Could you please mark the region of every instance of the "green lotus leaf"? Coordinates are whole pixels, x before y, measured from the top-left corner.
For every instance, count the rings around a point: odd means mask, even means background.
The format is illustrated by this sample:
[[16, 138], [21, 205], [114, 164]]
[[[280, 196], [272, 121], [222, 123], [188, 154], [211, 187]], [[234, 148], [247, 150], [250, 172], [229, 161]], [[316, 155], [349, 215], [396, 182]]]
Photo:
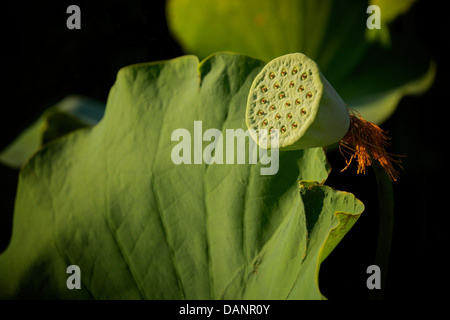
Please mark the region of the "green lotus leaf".
[[[184, 129], [194, 139], [199, 138], [195, 124], [201, 123], [203, 132], [214, 128], [225, 134], [229, 130], [245, 130], [245, 110], [248, 93], [253, 79], [264, 66], [264, 62], [236, 54], [218, 53], [201, 62], [194, 56], [186, 56], [167, 61], [134, 65], [121, 69], [108, 98], [105, 115], [99, 123], [91, 128], [80, 129], [47, 143], [21, 169], [15, 208], [12, 239], [8, 248], [0, 256], [0, 297], [5, 298], [129, 299], [322, 299], [317, 279], [320, 264], [357, 220], [364, 208], [363, 204], [351, 194], [338, 191], [324, 185], [330, 169], [322, 148], [279, 152], [279, 170], [273, 175], [261, 175], [261, 169], [268, 166], [259, 157], [256, 163], [231, 164], [207, 163], [201, 152], [211, 145], [211, 141], [202, 141], [200, 151], [194, 146], [191, 151], [192, 163], [174, 164], [172, 154], [179, 142], [171, 138], [176, 129]], [[66, 284], [69, 275], [65, 272], [70, 264], [80, 267], [81, 289], [69, 290]], [[246, 149], [250, 150], [250, 140], [246, 140]]]
[[377, 5], [380, 9], [383, 15], [383, 24], [387, 24], [393, 21], [400, 15], [406, 13], [417, 0], [370, 0], [369, 3], [371, 5]]
[[379, 23], [379, 28], [369, 29], [366, 30], [366, 39], [369, 41], [377, 41], [383, 46], [388, 47], [392, 45], [389, 29], [389, 24], [395, 20], [399, 16], [403, 14], [407, 13], [416, 0], [369, 0], [368, 4], [368, 8], [366, 12], [369, 14], [375, 14], [374, 10], [372, 6], [376, 6], [379, 13], [380, 20]]
[[77, 129], [85, 127], [90, 127], [99, 122], [103, 115], [104, 109], [104, 105], [100, 102], [90, 98], [76, 95], [71, 95], [45, 110], [40, 117], [29, 126], [4, 149], [0, 153], [0, 162], [12, 168], [19, 168], [24, 163], [44, 144]]
[[[286, 54], [298, 52], [306, 55], [316, 62], [324, 75], [348, 105], [362, 114], [368, 120], [378, 124], [386, 120], [393, 112], [404, 95], [422, 93], [429, 88], [434, 78], [435, 66], [421, 44], [402, 34], [392, 37], [389, 31], [389, 25], [395, 18], [409, 9], [414, 1], [358, 1], [346, 0], [334, 1], [298, 0], [288, 1], [254, 0], [242, 1], [238, 0], [220, 1], [196, 0], [170, 0], [167, 4], [167, 18], [171, 32], [187, 53], [195, 54], [202, 58], [220, 50], [229, 50], [267, 61]], [[380, 5], [382, 29], [368, 29], [366, 23], [371, 14], [366, 11], [370, 4]], [[395, 66], [390, 72], [386, 72], [390, 66]], [[414, 83], [414, 91], [410, 88]]]

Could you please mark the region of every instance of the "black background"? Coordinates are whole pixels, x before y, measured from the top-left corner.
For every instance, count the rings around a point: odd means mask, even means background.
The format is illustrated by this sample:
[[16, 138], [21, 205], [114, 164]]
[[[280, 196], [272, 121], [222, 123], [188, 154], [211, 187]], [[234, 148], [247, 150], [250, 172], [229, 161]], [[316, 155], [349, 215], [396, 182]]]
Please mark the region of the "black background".
[[[170, 34], [166, 23], [164, 1], [144, 1], [128, 0], [102, 2], [84, 1], [58, 1], [50, 4], [45, 1], [23, 1], [11, 6], [3, 6], [2, 33], [2, 80], [3, 94], [1, 116], [0, 150], [10, 142], [45, 109], [69, 94], [79, 94], [105, 101], [119, 68], [133, 63], [168, 59], [182, 55], [183, 51]], [[436, 2], [419, 0], [409, 13], [399, 18], [392, 27], [393, 32], [406, 27], [428, 48], [437, 65], [437, 74], [432, 88], [425, 95], [403, 98], [396, 112], [382, 127], [392, 136], [391, 153], [408, 155], [403, 161], [405, 170], [394, 185], [395, 205], [395, 228], [387, 284], [383, 291], [384, 299], [440, 298], [440, 291], [445, 288], [442, 282], [446, 278], [447, 226], [444, 220], [449, 213], [446, 204], [447, 165], [446, 160], [448, 129], [447, 112], [448, 104], [446, 82], [447, 67], [445, 46], [448, 40], [445, 12]], [[365, 204], [366, 210], [357, 223], [322, 265], [320, 273], [320, 287], [324, 295], [333, 300], [365, 300], [371, 297], [366, 285], [366, 268], [374, 262], [378, 224], [378, 214], [375, 179], [370, 169], [365, 176], [354, 174], [355, 170], [339, 171], [345, 164], [338, 152], [330, 152], [328, 156], [333, 169], [327, 184], [338, 189], [351, 192]], [[1, 216], [0, 249], [4, 249], [10, 238], [13, 205], [17, 180], [17, 171], [0, 166]], [[67, 30], [66, 25], [66, 8], [73, 3], [81, 7], [82, 30]]]

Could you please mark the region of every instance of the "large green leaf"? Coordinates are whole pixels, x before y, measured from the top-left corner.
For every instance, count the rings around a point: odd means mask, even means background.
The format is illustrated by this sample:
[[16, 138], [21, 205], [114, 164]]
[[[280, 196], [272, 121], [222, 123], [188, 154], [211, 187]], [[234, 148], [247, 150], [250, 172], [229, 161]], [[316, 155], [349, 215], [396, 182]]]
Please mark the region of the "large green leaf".
[[[429, 88], [434, 78], [435, 67], [430, 61], [429, 54], [423, 51], [421, 44], [403, 34], [390, 38], [388, 24], [411, 6], [411, 1], [374, 1], [382, 7], [381, 17], [382, 29], [370, 29], [366, 28], [368, 1], [340, 0], [294, 0], [290, 1], [252, 0], [243, 1], [239, 0], [220, 1], [200, 0], [169, 0], [167, 7], [167, 16], [170, 28], [185, 50], [202, 58], [214, 52], [225, 50], [237, 52], [267, 61], [288, 53], [302, 52], [317, 62], [322, 72], [350, 107], [360, 112], [366, 119], [376, 123], [384, 122], [393, 112], [404, 95], [421, 93]], [[390, 46], [386, 47], [374, 40], [381, 37], [388, 38]]]
[[242, 53], [268, 62], [276, 57], [293, 52], [301, 52], [316, 61], [329, 80], [333, 80], [330, 74], [346, 74], [359, 60], [368, 47], [364, 40], [366, 27], [366, 12], [367, 5], [365, 1], [343, 0], [338, 1], [328, 0], [298, 0], [288, 1], [254, 0], [241, 1], [237, 0], [221, 1], [195, 0], [169, 0], [167, 4], [167, 16], [170, 28], [174, 35], [187, 51], [203, 58], [214, 52], [224, 50]]
[[[376, 6], [379, 8], [380, 16], [380, 29], [366, 29], [366, 38], [370, 41], [377, 41], [381, 44], [385, 46], [390, 46], [391, 42], [389, 30], [389, 24], [395, 20], [399, 16], [405, 13], [407, 13], [416, 0], [369, 0], [367, 4]], [[369, 13], [372, 10], [368, 9]]]
[[[318, 284], [319, 265], [355, 222], [363, 210], [363, 204], [352, 195], [323, 185], [330, 169], [322, 148], [279, 153], [279, 171], [274, 175], [261, 175], [262, 164], [173, 164], [170, 154], [178, 142], [170, 140], [174, 129], [186, 128], [195, 138], [194, 121], [201, 120], [203, 129], [216, 128], [225, 133], [227, 129], [246, 129], [244, 116], [248, 92], [253, 79], [263, 66], [264, 62], [236, 54], [222, 53], [210, 57], [201, 63], [191, 55], [164, 62], [133, 65], [121, 70], [109, 96], [105, 115], [96, 127], [78, 130], [49, 143], [32, 157], [21, 169], [11, 244], [0, 257], [0, 296], [6, 298], [186, 299], [263, 299], [322, 299]], [[66, 267], [73, 264], [81, 268], [81, 290], [69, 290], [66, 286]]]

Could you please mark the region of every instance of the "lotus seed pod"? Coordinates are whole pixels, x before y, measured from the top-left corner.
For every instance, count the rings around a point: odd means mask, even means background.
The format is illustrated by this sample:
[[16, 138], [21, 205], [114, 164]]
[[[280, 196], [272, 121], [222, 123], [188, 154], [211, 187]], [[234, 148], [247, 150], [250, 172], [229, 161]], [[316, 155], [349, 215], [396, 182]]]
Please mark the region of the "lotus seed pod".
[[[331, 145], [338, 141], [347, 133], [350, 123], [350, 117], [345, 103], [322, 74], [315, 62], [303, 54], [299, 53], [294, 53], [279, 57], [268, 63], [256, 77], [253, 82], [248, 97], [246, 112], [246, 124], [253, 139], [262, 147], [270, 148], [272, 139], [278, 135], [279, 141], [279, 147], [288, 150], [294, 150]], [[280, 134], [271, 136], [272, 129], [278, 129]]]

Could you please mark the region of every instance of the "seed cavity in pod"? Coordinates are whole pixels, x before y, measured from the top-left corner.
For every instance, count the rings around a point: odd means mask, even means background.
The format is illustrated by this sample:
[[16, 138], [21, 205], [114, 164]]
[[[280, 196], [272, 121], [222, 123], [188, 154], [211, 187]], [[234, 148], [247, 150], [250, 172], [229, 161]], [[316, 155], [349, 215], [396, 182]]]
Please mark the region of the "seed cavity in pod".
[[302, 116], [303, 115], [307, 115], [305, 114], [307, 113], [305, 108], [302, 108], [300, 112]]
[[282, 126], [280, 131], [283, 133], [287, 132], [286, 131], [286, 127], [284, 126]]
[[306, 98], [310, 99], [313, 95], [312, 92], [308, 92], [306, 95]]
[[279, 114], [278, 113], [275, 117], [277, 120], [281, 118], [281, 115]]
[[276, 106], [275, 105], [271, 105], [270, 107], [270, 111], [271, 109], [272, 111], [276, 109]]
[[279, 83], [275, 83], [274, 86], [275, 89], [279, 89], [280, 87]]
[[268, 122], [267, 120], [263, 120], [262, 124], [265, 126], [269, 123]]
[[301, 84], [298, 89], [298, 92], [303, 92], [304, 90], [304, 88]]
[[262, 86], [261, 89], [262, 92], [264, 93], [268, 91], [268, 90], [266, 86]]
[[306, 72], [302, 74], [301, 77], [302, 80], [306, 80], [308, 76]]
[[282, 76], [286, 76], [287, 75], [287, 71], [284, 69], [282, 69], [281, 74]]
[[285, 93], [283, 92], [282, 92], [279, 94], [279, 98], [282, 99], [286, 98], [285, 97]]
[[265, 115], [264, 114], [264, 111], [260, 110], [259, 112], [258, 110], [258, 115], [261, 116]]
[[294, 81], [291, 81], [289, 85], [290, 88], [293, 88], [295, 85]]
[[275, 77], [275, 73], [271, 72], [269, 75], [269, 78], [273, 80]]
[[296, 105], [300, 105], [301, 104], [301, 100], [300, 99], [296, 99], [295, 102]]
[[298, 73], [298, 68], [296, 67], [295, 66], [292, 70], [292, 75], [294, 75]]
[[264, 104], [268, 102], [269, 101], [265, 98], [262, 98], [261, 101], [262, 104]]
[[291, 105], [291, 104], [288, 100], [285, 104], [286, 107], [290, 107]]
[[292, 128], [296, 129], [298, 127], [297, 123], [293, 123], [292, 126]]
[[288, 113], [287, 116], [288, 119], [292, 119], [292, 117], [293, 117], [291, 113]]

